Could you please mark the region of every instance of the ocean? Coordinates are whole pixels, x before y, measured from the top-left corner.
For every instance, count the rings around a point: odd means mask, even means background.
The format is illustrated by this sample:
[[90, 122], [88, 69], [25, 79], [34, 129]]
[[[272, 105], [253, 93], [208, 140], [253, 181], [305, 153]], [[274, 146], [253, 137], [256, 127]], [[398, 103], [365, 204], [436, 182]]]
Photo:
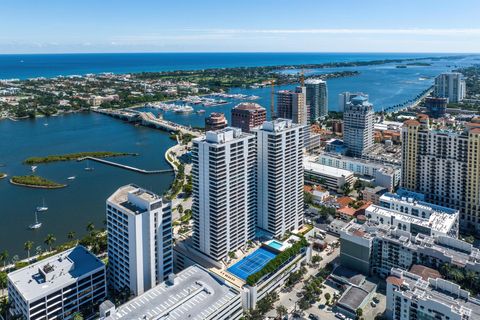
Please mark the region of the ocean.
[[279, 65], [314, 64], [333, 62], [367, 61], [374, 60], [442, 56], [449, 54], [431, 53], [107, 53], [101, 54], [94, 53], [90, 54], [10, 54], [0, 55], [0, 79], [23, 79], [39, 77], [50, 77], [108, 72], [117, 73], [133, 73], [149, 71], [190, 70], [213, 68], [223, 68], [245, 66], [245, 67]]

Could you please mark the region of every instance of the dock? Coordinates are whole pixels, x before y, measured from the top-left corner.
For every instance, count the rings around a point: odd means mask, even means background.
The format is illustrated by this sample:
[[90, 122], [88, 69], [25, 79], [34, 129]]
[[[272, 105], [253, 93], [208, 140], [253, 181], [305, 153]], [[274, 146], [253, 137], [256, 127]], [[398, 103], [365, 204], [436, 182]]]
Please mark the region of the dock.
[[148, 170], [146, 170], [126, 165], [114, 162], [99, 158], [93, 157], [88, 156], [88, 157], [79, 158], [78, 160], [81, 161], [85, 160], [89, 160], [120, 168], [144, 174], [158, 174], [162, 173], [173, 172], [173, 169]]
[[193, 129], [189, 127], [170, 121], [157, 117], [153, 113], [149, 112], [140, 112], [135, 110], [129, 109], [121, 109], [117, 110], [111, 109], [96, 109], [95, 112], [103, 114], [126, 121], [133, 123], [137, 123], [147, 127], [151, 127], [165, 131], [170, 132], [175, 132], [183, 134], [189, 134], [195, 137], [200, 137], [203, 133], [202, 131]]

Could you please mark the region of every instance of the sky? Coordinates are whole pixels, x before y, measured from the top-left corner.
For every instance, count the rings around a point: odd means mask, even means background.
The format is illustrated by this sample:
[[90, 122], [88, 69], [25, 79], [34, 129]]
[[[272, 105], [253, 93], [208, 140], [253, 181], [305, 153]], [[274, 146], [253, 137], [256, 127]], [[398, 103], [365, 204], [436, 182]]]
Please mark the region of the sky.
[[480, 0], [267, 0], [176, 0], [1, 0], [0, 5], [0, 53], [62, 53], [85, 52], [466, 52], [480, 52]]

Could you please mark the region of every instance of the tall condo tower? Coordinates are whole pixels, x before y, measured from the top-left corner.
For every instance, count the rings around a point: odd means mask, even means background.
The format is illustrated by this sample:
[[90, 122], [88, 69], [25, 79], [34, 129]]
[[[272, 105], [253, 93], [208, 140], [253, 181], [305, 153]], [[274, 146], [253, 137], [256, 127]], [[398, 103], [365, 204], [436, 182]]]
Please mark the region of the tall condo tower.
[[463, 100], [465, 96], [466, 92], [466, 86], [465, 81], [462, 74], [457, 72], [451, 72], [438, 75], [435, 80], [434, 93], [436, 97], [447, 98], [450, 103], [457, 103]]
[[307, 125], [309, 121], [308, 113], [309, 113], [306, 101], [306, 88], [299, 86], [294, 91], [288, 90], [282, 90], [277, 92], [277, 118], [290, 119], [295, 123]]
[[256, 193], [256, 161], [257, 155], [255, 135], [243, 133], [239, 128], [228, 127], [221, 130], [207, 132], [206, 136], [198, 138], [193, 141], [192, 155], [193, 167], [192, 171], [193, 185], [193, 201], [192, 208], [194, 225], [193, 230], [193, 246], [199, 251], [211, 258], [218, 261], [226, 257], [230, 251], [234, 251], [245, 245], [247, 241], [254, 238], [255, 230], [257, 206]]
[[429, 117], [421, 114], [417, 120], [407, 120], [402, 128], [402, 186], [408, 190], [423, 193], [429, 202], [456, 209], [460, 211], [460, 228], [470, 231], [474, 228], [480, 232], [480, 119], [475, 119], [465, 125], [465, 131], [441, 130], [429, 129]]
[[372, 147], [374, 142], [373, 130], [374, 126], [373, 122], [374, 116], [373, 105], [369, 103], [367, 98], [363, 96], [357, 96], [350, 101], [345, 107], [343, 119], [344, 119], [344, 141], [345, 145], [348, 149], [348, 152], [351, 156], [360, 157]]
[[310, 113], [310, 121], [313, 122], [320, 118], [328, 115], [328, 94], [327, 85], [326, 81], [319, 79], [308, 79], [305, 81], [306, 93], [306, 103], [309, 107]]
[[108, 284], [118, 291], [128, 287], [134, 295], [139, 295], [163, 281], [173, 272], [171, 203], [163, 200], [160, 196], [134, 185], [127, 185], [118, 189], [107, 199], [106, 207], [108, 242]]
[[266, 122], [259, 128], [253, 130], [257, 137], [258, 159], [258, 211], [257, 226], [280, 238], [288, 231], [298, 230], [303, 224], [303, 207], [304, 203], [303, 194], [304, 175], [303, 170], [303, 157], [302, 153], [304, 134], [304, 126], [287, 119], [277, 119], [273, 121]]

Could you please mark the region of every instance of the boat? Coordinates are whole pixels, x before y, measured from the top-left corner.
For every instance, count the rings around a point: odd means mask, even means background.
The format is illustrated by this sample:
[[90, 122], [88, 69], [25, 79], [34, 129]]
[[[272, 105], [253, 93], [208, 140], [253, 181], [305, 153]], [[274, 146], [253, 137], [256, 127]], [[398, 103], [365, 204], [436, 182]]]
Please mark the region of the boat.
[[71, 176], [66, 179], [68, 180], [75, 180], [76, 178], [76, 176]]
[[186, 105], [188, 106], [178, 106], [172, 110], [176, 113], [190, 113], [194, 111], [194, 109], [190, 106]]
[[42, 206], [38, 206], [36, 209], [37, 212], [43, 212], [48, 211], [48, 207], [45, 205], [45, 201], [43, 198], [43, 201]]
[[29, 225], [29, 228], [33, 230], [38, 229], [42, 226], [42, 223], [38, 221], [37, 211], [35, 211], [35, 221], [34, 223]]
[[197, 114], [203, 114], [207, 111], [203, 110], [205, 109], [201, 109], [197, 111]]
[[31, 171], [34, 172], [36, 171], [37, 167], [38, 166], [31, 166]]
[[94, 169], [94, 168], [89, 166], [89, 161], [87, 158], [87, 166], [85, 168], [86, 171], [93, 171]]

